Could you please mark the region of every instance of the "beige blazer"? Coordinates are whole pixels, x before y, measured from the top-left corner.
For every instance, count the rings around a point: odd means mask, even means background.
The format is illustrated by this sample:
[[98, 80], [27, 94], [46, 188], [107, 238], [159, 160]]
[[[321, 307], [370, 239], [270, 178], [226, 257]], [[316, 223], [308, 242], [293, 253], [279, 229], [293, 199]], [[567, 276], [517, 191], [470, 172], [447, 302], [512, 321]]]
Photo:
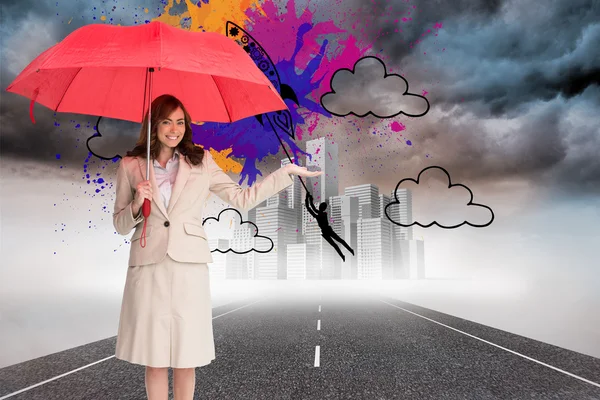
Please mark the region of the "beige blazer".
[[138, 183], [145, 180], [146, 160], [142, 157], [124, 157], [119, 164], [116, 183], [116, 196], [113, 217], [113, 223], [116, 231], [122, 235], [127, 235], [135, 228], [131, 243], [129, 266], [144, 265], [161, 262], [167, 254], [177, 262], [212, 263], [213, 259], [207, 241], [207, 237], [202, 225], [204, 203], [211, 192], [236, 209], [248, 210], [293, 184], [292, 177], [286, 173], [285, 168], [280, 168], [248, 188], [243, 188], [229, 177], [215, 162], [209, 151], [205, 151], [202, 163], [196, 166], [191, 165], [181, 154], [178, 172], [167, 209], [165, 209], [155, 178], [153, 165], [150, 169], [150, 179], [153, 189], [153, 198], [151, 204], [151, 213], [148, 218], [146, 232], [146, 246], [142, 249], [140, 242], [144, 218], [140, 212], [136, 218], [132, 213], [132, 204]]

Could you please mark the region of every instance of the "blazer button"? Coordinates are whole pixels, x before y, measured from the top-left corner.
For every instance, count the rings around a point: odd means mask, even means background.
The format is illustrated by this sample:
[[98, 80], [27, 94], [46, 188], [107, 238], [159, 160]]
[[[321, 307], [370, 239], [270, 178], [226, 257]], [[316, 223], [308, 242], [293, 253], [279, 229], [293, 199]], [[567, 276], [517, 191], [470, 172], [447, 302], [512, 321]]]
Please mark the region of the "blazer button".
[[168, 227], [170, 225], [169, 221], [165, 221], [164, 224], [165, 227]]

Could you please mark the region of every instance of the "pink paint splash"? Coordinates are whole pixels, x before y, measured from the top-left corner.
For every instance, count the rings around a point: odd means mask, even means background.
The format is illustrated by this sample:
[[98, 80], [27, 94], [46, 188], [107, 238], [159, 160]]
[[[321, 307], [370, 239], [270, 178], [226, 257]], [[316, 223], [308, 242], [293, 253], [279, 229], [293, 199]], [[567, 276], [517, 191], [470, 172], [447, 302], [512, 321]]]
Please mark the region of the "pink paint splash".
[[390, 127], [394, 132], [398, 132], [402, 131], [406, 129], [406, 126], [403, 124], [396, 121], [394, 121], [390, 126]]
[[[304, 70], [308, 64], [321, 50], [321, 46], [326, 35], [334, 34], [340, 38], [328, 45], [336, 48], [332, 51], [328, 49], [321, 64], [316, 72], [312, 77], [311, 83], [320, 82], [318, 89], [311, 93], [312, 100], [318, 103], [321, 96], [330, 91], [330, 78], [338, 68], [352, 68], [355, 62], [371, 50], [372, 45], [363, 43], [347, 31], [338, 27], [332, 21], [313, 23], [314, 14], [308, 7], [304, 9], [299, 17], [296, 16], [296, 7], [295, 0], [287, 2], [287, 14], [278, 14], [277, 6], [271, 2], [265, 2], [262, 8], [268, 17], [267, 19], [257, 10], [248, 10], [247, 15], [254, 24], [247, 26], [254, 37], [260, 37], [261, 44], [269, 51], [269, 55], [276, 64], [281, 60], [287, 60], [292, 57], [297, 37], [298, 27], [306, 22], [314, 26], [303, 37], [303, 45], [296, 57], [296, 67], [300, 70]], [[309, 132], [313, 131], [309, 127]]]
[[292, 58], [295, 46], [299, 26], [306, 23], [313, 26], [303, 37], [303, 43], [302, 47], [296, 56], [296, 67], [301, 70], [305, 69], [311, 59], [320, 52], [321, 43], [320, 36], [334, 33], [338, 34], [345, 33], [343, 29], [336, 27], [332, 21], [315, 23], [313, 21], [314, 13], [305, 7], [299, 18], [296, 14], [296, 7], [295, 0], [291, 0], [286, 3], [287, 13], [281, 15], [274, 2], [265, 2], [262, 7], [267, 17], [257, 10], [247, 10], [247, 14], [251, 22], [248, 26], [252, 36], [260, 39], [261, 45], [269, 51], [269, 55], [275, 64], [282, 60], [288, 60]]

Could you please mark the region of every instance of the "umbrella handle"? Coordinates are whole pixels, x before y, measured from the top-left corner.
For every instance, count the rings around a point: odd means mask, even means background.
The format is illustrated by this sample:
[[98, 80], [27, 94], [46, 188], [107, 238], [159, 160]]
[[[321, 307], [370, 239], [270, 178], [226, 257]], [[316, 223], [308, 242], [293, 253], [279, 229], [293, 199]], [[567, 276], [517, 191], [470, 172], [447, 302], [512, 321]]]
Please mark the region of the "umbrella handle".
[[150, 215], [151, 207], [151, 203], [149, 199], [144, 199], [144, 202], [142, 206], [142, 214], [144, 217], [144, 224], [142, 230], [142, 234], [140, 240], [140, 244], [143, 249], [146, 245], [146, 229], [148, 217]]
[[151, 203], [149, 199], [144, 199], [144, 202], [142, 208], [142, 213], [145, 218], [148, 218], [149, 214], [150, 216], [151, 207]]

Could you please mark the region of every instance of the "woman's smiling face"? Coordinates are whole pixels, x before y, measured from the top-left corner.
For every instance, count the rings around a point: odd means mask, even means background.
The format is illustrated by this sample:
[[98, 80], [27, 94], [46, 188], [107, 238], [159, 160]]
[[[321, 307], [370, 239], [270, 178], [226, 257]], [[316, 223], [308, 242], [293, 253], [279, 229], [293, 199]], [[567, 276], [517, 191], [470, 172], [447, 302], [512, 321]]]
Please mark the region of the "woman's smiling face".
[[159, 122], [157, 129], [157, 134], [159, 142], [166, 148], [176, 148], [183, 138], [186, 129], [185, 116], [183, 111], [179, 106], [165, 119]]

